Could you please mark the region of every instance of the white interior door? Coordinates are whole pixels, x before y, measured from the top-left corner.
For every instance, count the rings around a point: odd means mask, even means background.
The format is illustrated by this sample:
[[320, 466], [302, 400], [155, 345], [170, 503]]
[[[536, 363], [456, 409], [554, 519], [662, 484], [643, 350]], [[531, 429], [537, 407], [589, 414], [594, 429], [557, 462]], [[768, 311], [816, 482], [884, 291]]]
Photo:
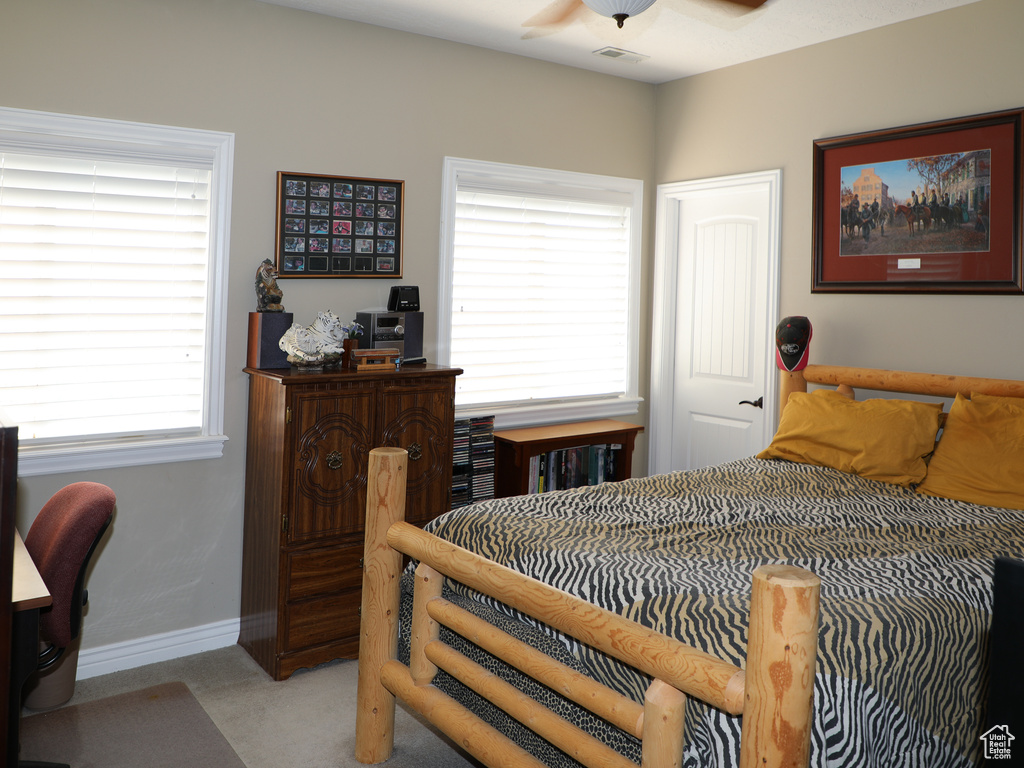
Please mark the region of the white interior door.
[[777, 310], [779, 243], [779, 171], [661, 185], [658, 189], [658, 233], [656, 249], [649, 472], [654, 473], [697, 468], [752, 455], [767, 445], [775, 428], [777, 378], [772, 351]]

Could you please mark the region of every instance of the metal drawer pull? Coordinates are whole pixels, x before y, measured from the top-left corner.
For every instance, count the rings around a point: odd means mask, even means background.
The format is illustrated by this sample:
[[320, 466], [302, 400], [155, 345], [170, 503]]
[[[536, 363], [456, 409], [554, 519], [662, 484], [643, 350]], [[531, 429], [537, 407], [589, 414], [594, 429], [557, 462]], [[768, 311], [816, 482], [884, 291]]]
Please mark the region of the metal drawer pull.
[[333, 451], [326, 455], [326, 462], [329, 469], [333, 470], [337, 470], [342, 467], [343, 459], [342, 453], [338, 451]]
[[409, 460], [416, 461], [422, 458], [423, 453], [422, 446], [418, 443], [413, 443], [409, 446], [408, 450]]

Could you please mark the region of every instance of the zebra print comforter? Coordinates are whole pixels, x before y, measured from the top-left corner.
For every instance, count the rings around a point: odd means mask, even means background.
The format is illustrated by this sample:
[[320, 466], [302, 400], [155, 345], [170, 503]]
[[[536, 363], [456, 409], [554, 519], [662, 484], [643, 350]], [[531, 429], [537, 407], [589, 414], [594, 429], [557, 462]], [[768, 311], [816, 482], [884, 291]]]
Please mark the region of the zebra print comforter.
[[[920, 496], [908, 490], [819, 467], [751, 458], [715, 467], [572, 490], [483, 502], [444, 514], [428, 527], [437, 535], [741, 665], [744, 658], [751, 572], [762, 563], [785, 562], [807, 568], [821, 577], [821, 625], [811, 766], [965, 766], [979, 763], [986, 693], [987, 637], [994, 556], [1024, 557], [1024, 513]], [[639, 701], [648, 682], [640, 675], [480, 595], [455, 586], [448, 597]], [[694, 768], [736, 766], [738, 758], [740, 720], [690, 701], [684, 765]], [[446, 640], [638, 761], [638, 743], [458, 638], [446, 635]], [[550, 766], [575, 763], [442, 674], [435, 683], [479, 712]]]

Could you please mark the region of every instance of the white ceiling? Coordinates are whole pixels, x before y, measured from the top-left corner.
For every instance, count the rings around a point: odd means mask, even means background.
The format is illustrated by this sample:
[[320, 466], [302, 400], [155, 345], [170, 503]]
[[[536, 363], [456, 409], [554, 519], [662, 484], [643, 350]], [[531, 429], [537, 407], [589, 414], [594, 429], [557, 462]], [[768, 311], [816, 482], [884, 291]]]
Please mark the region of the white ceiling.
[[[385, 27], [478, 46], [651, 83], [664, 82], [965, 5], [980, 0], [771, 0], [754, 12], [717, 0], [659, 0], [647, 11], [626, 20], [624, 28], [618, 29], [614, 21], [585, 8], [574, 13], [569, 23], [556, 31], [523, 25], [545, 11], [555, 11], [574, 0], [262, 0], [271, 3]], [[610, 46], [650, 57], [637, 64], [598, 56], [592, 52]]]

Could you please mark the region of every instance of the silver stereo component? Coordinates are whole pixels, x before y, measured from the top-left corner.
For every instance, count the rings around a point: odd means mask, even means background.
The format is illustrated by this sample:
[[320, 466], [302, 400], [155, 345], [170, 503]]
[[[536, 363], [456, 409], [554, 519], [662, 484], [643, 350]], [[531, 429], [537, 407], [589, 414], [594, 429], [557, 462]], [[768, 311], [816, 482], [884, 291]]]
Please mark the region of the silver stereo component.
[[360, 340], [360, 348], [393, 348], [398, 349], [404, 361], [422, 357], [423, 341], [423, 312], [388, 312], [364, 311], [356, 313], [356, 322], [363, 326], [364, 334]]

